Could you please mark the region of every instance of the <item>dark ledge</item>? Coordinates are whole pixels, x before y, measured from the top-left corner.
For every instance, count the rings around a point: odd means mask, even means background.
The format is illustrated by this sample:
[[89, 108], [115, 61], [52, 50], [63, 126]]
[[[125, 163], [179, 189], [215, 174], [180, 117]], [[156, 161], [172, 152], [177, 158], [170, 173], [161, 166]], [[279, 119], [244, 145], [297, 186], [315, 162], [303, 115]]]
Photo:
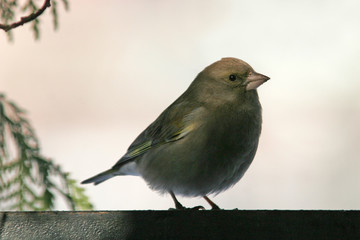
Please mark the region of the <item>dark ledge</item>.
[[301, 210], [297, 211], [279, 210], [220, 210], [216, 211], [106, 211], [84, 212], [0, 212], [0, 239], [24, 239], [83, 239], [87, 240], [106, 239], [202, 239], [277, 239], [305, 240], [318, 239], [324, 240], [331, 239], [360, 239], [360, 211], [313, 211]]

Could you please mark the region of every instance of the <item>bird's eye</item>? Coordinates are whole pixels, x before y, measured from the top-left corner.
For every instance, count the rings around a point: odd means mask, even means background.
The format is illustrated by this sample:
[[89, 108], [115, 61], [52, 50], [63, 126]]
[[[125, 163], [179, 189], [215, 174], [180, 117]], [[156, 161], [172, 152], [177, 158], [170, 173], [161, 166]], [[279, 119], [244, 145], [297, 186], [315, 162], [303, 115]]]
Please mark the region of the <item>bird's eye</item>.
[[235, 81], [237, 77], [235, 76], [237, 75], [233, 75], [233, 74], [229, 76], [229, 80], [231, 81]]

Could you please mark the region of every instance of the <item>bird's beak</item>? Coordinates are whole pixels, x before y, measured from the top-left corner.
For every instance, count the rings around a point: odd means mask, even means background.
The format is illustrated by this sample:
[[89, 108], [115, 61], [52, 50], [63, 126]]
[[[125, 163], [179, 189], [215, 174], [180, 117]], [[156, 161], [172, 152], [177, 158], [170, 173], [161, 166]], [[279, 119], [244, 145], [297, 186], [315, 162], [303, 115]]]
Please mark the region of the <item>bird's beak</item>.
[[270, 79], [270, 78], [264, 75], [254, 72], [252, 72], [247, 78], [245, 82], [244, 81], [244, 85], [246, 85], [246, 89], [247, 91], [250, 90], [255, 89], [265, 82]]

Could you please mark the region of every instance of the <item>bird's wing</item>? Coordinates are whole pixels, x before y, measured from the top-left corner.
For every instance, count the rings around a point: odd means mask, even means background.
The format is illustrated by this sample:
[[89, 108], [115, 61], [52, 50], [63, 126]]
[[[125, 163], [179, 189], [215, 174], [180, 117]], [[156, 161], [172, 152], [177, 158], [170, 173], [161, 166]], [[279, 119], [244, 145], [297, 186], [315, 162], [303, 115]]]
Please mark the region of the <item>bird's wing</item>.
[[158, 118], [141, 133], [129, 147], [127, 153], [112, 167], [116, 169], [120, 167], [124, 164], [147, 152], [152, 148], [175, 141], [179, 140], [183, 138], [197, 127], [200, 123], [199, 119], [204, 109], [203, 107], [193, 106], [195, 105], [184, 102], [177, 104], [175, 103], [167, 108]]

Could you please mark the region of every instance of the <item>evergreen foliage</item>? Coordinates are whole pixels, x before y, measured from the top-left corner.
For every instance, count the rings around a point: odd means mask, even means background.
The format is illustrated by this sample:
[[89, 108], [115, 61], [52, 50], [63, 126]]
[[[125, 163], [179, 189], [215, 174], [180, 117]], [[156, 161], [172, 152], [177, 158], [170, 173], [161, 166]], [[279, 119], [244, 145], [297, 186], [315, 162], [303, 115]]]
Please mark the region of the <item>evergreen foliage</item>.
[[[22, 25], [28, 22], [31, 22], [31, 27], [34, 33], [35, 39], [39, 39], [40, 35], [40, 29], [39, 31], [40, 22], [39, 17], [42, 13], [47, 7], [51, 7], [51, 14], [53, 18], [53, 24], [55, 31], [58, 27], [58, 0], [46, 0], [42, 1], [43, 6], [39, 8], [39, 1], [33, 0], [19, 1], [21, 0], [0, 0], [0, 28], [7, 32], [9, 40], [13, 40], [12, 29]], [[61, 0], [63, 4], [65, 9], [68, 10], [69, 6], [68, 0]], [[20, 21], [16, 21], [20, 18]]]
[[40, 153], [39, 142], [32, 127], [26, 117], [25, 112], [14, 103], [6, 99], [5, 95], [0, 94], [0, 210], [50, 210], [54, 209], [55, 200], [59, 195], [66, 202], [71, 210], [91, 210], [93, 207], [85, 193], [83, 188], [79, 187], [75, 180], [70, 177], [69, 174], [63, 171], [60, 166], [55, 164], [51, 159], [47, 158]]

